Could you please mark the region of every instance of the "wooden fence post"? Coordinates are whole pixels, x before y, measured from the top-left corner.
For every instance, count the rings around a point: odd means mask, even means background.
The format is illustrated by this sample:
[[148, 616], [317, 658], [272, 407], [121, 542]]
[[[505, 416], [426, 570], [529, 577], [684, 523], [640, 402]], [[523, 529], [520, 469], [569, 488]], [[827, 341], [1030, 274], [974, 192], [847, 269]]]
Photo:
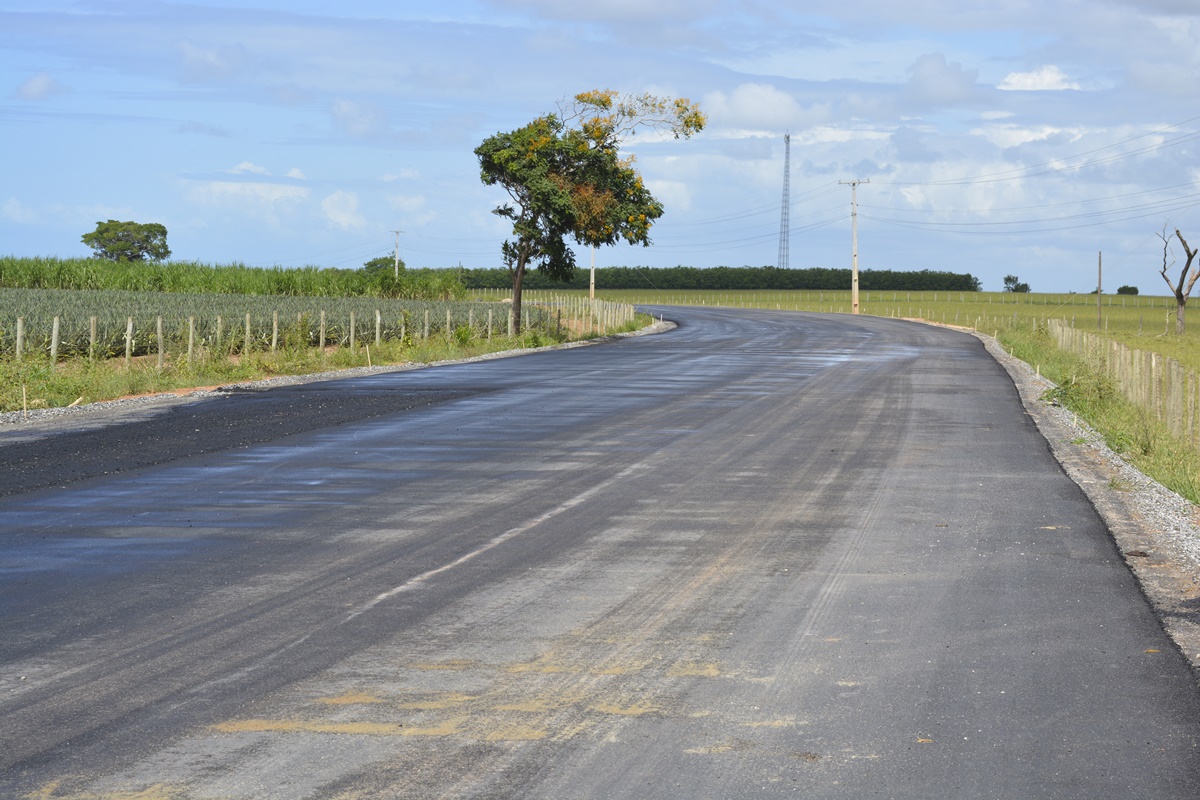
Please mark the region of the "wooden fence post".
[[17, 362], [21, 362], [23, 354], [25, 335], [25, 321], [24, 317], [18, 317], [17, 321], [16, 342], [16, 346], [15, 357]]
[[52, 328], [52, 339], [50, 349], [51, 370], [55, 368], [58, 358], [58, 344], [60, 336], [60, 317], [56, 315], [53, 319]]
[[165, 353], [164, 343], [163, 318], [159, 314], [156, 318], [157, 357], [157, 368], [160, 372], [164, 367]]
[[133, 317], [128, 317], [125, 338], [125, 365], [127, 369], [131, 366], [134, 325]]

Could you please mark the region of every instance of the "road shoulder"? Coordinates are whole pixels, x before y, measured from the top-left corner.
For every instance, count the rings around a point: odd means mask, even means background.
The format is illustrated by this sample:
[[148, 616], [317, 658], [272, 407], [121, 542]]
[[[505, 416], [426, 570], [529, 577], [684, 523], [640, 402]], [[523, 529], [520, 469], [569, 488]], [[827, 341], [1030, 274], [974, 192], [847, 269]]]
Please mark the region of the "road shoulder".
[[970, 330], [1012, 378], [1027, 413], [1032, 418], [1066, 473], [1084, 492], [1106, 524], [1120, 553], [1139, 583], [1164, 628], [1193, 669], [1193, 673], [1200, 677], [1200, 528], [1197, 524], [1198, 510], [1191, 503], [1144, 475], [1108, 448], [1102, 437], [1068, 410], [1045, 401], [1042, 395], [1055, 384], [1040, 376], [1026, 363], [1009, 355], [993, 338]]

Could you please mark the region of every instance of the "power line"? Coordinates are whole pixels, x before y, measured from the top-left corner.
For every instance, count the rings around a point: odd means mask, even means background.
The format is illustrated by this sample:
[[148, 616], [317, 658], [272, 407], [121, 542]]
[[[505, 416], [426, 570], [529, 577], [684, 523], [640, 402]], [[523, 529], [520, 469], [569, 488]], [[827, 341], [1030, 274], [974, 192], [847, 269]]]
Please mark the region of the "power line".
[[[968, 185], [999, 182], [1066, 172], [1074, 172], [1086, 167], [1110, 163], [1166, 148], [1180, 145], [1200, 138], [1200, 132], [1192, 131], [1162, 142], [1104, 158], [1073, 165], [1054, 166], [1067, 161], [1092, 155], [1116, 148], [1148, 137], [1158, 135], [1198, 120], [1199, 115], [1180, 122], [1094, 149], [1040, 163], [998, 172], [963, 178], [921, 182], [880, 181], [889, 185], [902, 186], [935, 186]], [[1030, 170], [1043, 170], [1036, 173]]]

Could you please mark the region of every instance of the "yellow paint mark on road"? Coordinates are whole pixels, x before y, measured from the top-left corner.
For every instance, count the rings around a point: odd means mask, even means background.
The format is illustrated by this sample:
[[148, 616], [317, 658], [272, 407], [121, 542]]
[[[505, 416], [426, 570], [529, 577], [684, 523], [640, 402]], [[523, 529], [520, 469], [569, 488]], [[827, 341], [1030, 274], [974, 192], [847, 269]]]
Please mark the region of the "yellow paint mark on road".
[[605, 714], [624, 716], [640, 716], [653, 713], [657, 713], [659, 709], [653, 706], [635, 704], [628, 706], [620, 706], [613, 704], [601, 703], [591, 706], [589, 710]]
[[546, 730], [522, 725], [505, 725], [484, 735], [484, 741], [534, 741], [547, 738], [549, 734]]
[[718, 664], [710, 663], [680, 662], [671, 667], [666, 673], [668, 677], [719, 677], [721, 672]]
[[589, 674], [599, 676], [617, 676], [635, 673], [643, 669], [641, 664], [636, 666], [613, 666], [589, 670]]
[[433, 671], [445, 670], [446, 671], [460, 671], [470, 669], [477, 666], [477, 662], [464, 659], [455, 659], [441, 662], [421, 663], [408, 665], [412, 668], [420, 670]]
[[794, 717], [786, 717], [780, 719], [759, 721], [742, 723], [740, 727], [757, 728], [782, 728], [795, 726], [797, 723]]
[[40, 787], [36, 790], [25, 795], [29, 800], [50, 800], [57, 796], [57, 791], [62, 782], [58, 780], [54, 780]]
[[1148, 654], [1153, 654], [1162, 652], [1158, 649], [1146, 649], [1144, 652]]
[[24, 796], [28, 800], [170, 800], [183, 796], [183, 789], [160, 783], [140, 790], [113, 790], [107, 791], [58, 794], [62, 781], [55, 780]]
[[505, 712], [538, 713], [544, 713], [569, 707], [578, 704], [585, 696], [580, 694], [557, 697], [534, 697], [494, 706], [494, 710]]
[[934, 740], [929, 738], [918, 738], [917, 741], [919, 743], [933, 743]]
[[460, 717], [446, 720], [439, 724], [422, 728], [408, 727], [401, 732], [401, 736], [412, 737], [439, 737], [450, 736], [461, 732], [466, 718]]
[[709, 755], [714, 755], [735, 752], [743, 752], [751, 749], [755, 746], [748, 741], [734, 739], [736, 740], [723, 742], [707, 747], [702, 747], [687, 749], [683, 752], [690, 754]]
[[580, 670], [562, 665], [548, 662], [529, 662], [525, 663], [512, 664], [505, 667], [505, 671], [512, 674], [572, 674], [580, 672]]
[[412, 735], [402, 725], [389, 723], [362, 722], [344, 722], [338, 723], [297, 720], [248, 719], [225, 722], [214, 725], [213, 729], [227, 733], [264, 732], [297, 733], [319, 733], [381, 736], [386, 735]]
[[581, 720], [565, 726], [555, 733], [553, 737], [553, 741], [567, 741], [587, 731], [594, 727], [594, 723], [589, 720]]
[[333, 697], [320, 698], [316, 701], [321, 704], [332, 705], [341, 705], [374, 704], [383, 703], [383, 700], [375, 696], [362, 693], [349, 693]]
[[397, 703], [397, 708], [405, 710], [444, 710], [462, 705], [475, 699], [476, 696], [459, 693], [447, 692], [434, 695], [424, 699], [413, 700]]

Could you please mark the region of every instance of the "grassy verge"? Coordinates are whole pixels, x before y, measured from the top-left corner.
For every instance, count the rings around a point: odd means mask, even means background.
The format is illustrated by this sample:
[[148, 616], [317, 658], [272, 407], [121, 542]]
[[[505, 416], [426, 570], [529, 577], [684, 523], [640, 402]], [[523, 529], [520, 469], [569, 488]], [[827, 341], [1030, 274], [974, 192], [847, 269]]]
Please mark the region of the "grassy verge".
[[1166, 426], [1146, 411], [1125, 399], [1100, 364], [1060, 350], [1043, 325], [1018, 323], [1000, 328], [998, 334], [999, 342], [1014, 355], [1039, 371], [1059, 386], [1047, 393], [1047, 399], [1066, 407], [1100, 433], [1109, 447], [1144, 473], [1193, 503], [1200, 503], [1200, 453], [1186, 442], [1172, 435]]
[[[274, 353], [256, 352], [237, 358], [201, 357], [188, 364], [185, 359], [169, 359], [160, 370], [154, 356], [138, 358], [127, 368], [122, 358], [91, 362], [84, 358], [74, 358], [51, 367], [48, 361], [26, 361], [0, 360], [0, 412], [67, 406], [135, 395], [256, 380], [285, 375], [301, 375], [355, 367], [428, 363], [465, 358], [516, 349], [539, 347], [565, 341], [534, 330], [518, 337], [473, 338], [464, 326], [452, 336], [402, 342], [387, 339], [379, 345], [359, 346], [353, 354], [346, 348], [331, 348], [324, 352], [308, 347], [280, 349]], [[610, 333], [635, 330], [651, 323], [650, 317], [640, 314], [634, 322]], [[590, 339], [601, 334], [584, 334], [571, 339]]]

